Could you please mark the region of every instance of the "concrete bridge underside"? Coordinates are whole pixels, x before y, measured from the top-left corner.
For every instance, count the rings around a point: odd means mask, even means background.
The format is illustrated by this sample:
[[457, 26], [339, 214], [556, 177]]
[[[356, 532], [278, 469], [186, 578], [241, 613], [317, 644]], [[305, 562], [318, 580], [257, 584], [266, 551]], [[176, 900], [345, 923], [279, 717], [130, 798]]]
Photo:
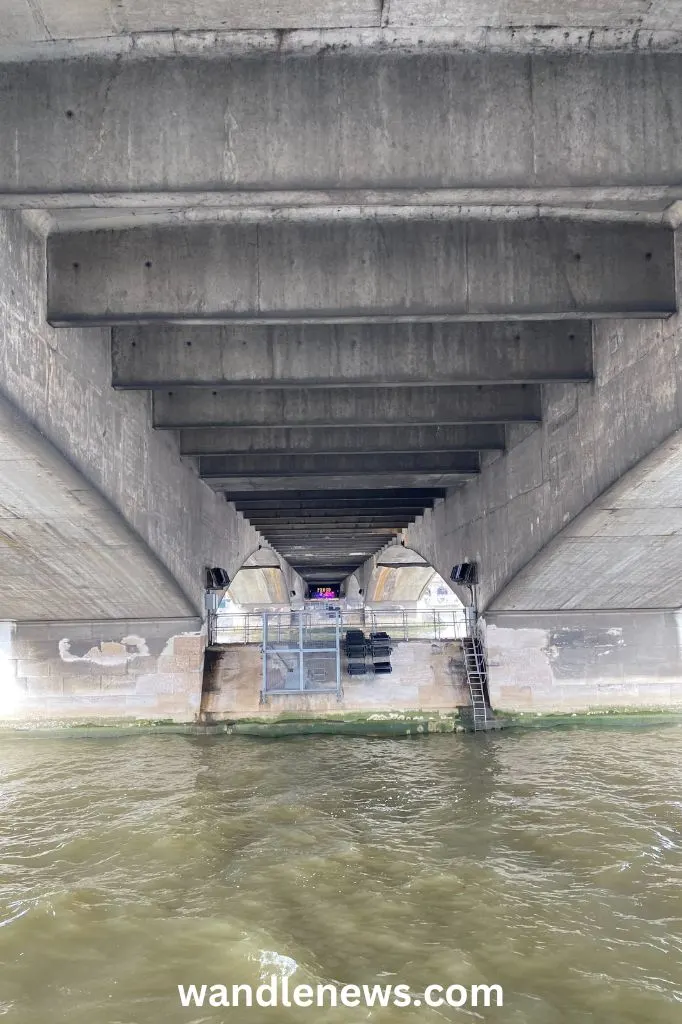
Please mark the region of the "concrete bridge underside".
[[[258, 548], [275, 550], [275, 588], [282, 601], [314, 582], [338, 583], [373, 569], [385, 548], [403, 541], [446, 579], [457, 562], [476, 561], [481, 579], [475, 596], [504, 674], [506, 649], [519, 648], [510, 616], [593, 612], [662, 615], [679, 607], [679, 594], [661, 575], [680, 575], [682, 551], [669, 541], [653, 555], [641, 538], [677, 535], [676, 507], [662, 491], [616, 545], [597, 504], [647, 458], [674, 461], [682, 414], [678, 308], [682, 187], [682, 7], [667, 0], [460, 2], [453, 0], [312, 0], [181, 4], [67, 0], [0, 1], [0, 406], [3, 540], [0, 548], [1, 616], [10, 623], [173, 620], [171, 636], [200, 633], [205, 568], [223, 567], [232, 579]], [[575, 545], [583, 515], [596, 516], [588, 544]], [[135, 632], [116, 624], [99, 642]], [[577, 646], [598, 647], [588, 631]], [[667, 671], [682, 673], [671, 653]]]

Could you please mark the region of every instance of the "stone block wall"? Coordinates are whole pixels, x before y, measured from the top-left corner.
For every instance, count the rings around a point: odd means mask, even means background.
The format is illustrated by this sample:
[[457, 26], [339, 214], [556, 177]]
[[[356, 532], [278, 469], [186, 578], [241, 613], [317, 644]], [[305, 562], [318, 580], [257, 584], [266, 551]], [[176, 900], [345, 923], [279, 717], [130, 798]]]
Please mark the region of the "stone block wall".
[[77, 722], [152, 721], [192, 722], [198, 719], [203, 681], [205, 635], [198, 619], [174, 619], [95, 622], [1, 624], [0, 629], [0, 724], [73, 724]]
[[491, 704], [497, 712], [524, 712], [553, 713], [597, 710], [682, 709], [682, 612], [663, 610], [564, 611], [513, 612], [507, 611], [488, 612], [485, 617]]
[[411, 641], [396, 643], [391, 658], [393, 672], [387, 675], [348, 676], [342, 659], [342, 700], [338, 701], [335, 694], [300, 694], [295, 691], [282, 695], [269, 695], [265, 703], [259, 703], [262, 680], [262, 656], [257, 646], [235, 645], [208, 654], [202, 714], [207, 720], [236, 719], [292, 713], [314, 716], [327, 714], [424, 710], [436, 711], [452, 711], [469, 703], [461, 644], [457, 641], [433, 643], [424, 641]]

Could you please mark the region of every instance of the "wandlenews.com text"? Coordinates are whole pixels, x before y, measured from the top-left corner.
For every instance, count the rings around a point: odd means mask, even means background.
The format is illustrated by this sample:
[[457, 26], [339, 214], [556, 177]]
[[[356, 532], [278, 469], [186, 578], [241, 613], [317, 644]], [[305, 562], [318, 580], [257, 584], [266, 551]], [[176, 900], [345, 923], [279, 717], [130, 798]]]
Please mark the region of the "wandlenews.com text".
[[292, 984], [288, 977], [273, 976], [259, 985], [244, 984], [178, 985], [179, 1000], [182, 1007], [227, 1008], [243, 1008], [258, 1007], [265, 1008], [288, 1007], [311, 1008], [338, 1007], [384, 1007], [407, 1008], [423, 1006], [432, 1008], [453, 1007], [457, 1008], [503, 1006], [503, 991], [500, 985], [477, 984], [468, 986], [455, 983], [447, 984], [431, 983], [421, 992], [413, 992], [408, 984], [340, 984], [334, 983]]

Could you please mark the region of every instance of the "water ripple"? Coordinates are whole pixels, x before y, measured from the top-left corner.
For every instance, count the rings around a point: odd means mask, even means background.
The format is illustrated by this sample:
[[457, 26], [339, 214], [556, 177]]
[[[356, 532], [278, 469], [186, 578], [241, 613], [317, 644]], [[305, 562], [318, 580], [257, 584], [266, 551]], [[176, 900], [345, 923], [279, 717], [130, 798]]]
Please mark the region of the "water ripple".
[[678, 1024], [682, 986], [682, 765], [674, 754], [676, 730], [585, 732], [381, 741], [332, 737], [275, 742], [177, 737], [145, 737], [97, 741], [4, 737], [0, 754], [0, 1015], [11, 1024], [63, 1021], [72, 1024], [226, 1024], [220, 1011], [184, 1010], [177, 1003], [177, 983], [258, 983], [263, 970], [289, 971], [296, 982], [373, 983], [377, 978], [404, 982], [420, 993], [429, 984], [499, 983], [505, 990], [505, 1011], [400, 1009], [254, 1009], [232, 1019], [247, 1023], [427, 1024], [432, 1021], [504, 1020], [505, 1024], [590, 1024], [608, 1020], [625, 1024]]

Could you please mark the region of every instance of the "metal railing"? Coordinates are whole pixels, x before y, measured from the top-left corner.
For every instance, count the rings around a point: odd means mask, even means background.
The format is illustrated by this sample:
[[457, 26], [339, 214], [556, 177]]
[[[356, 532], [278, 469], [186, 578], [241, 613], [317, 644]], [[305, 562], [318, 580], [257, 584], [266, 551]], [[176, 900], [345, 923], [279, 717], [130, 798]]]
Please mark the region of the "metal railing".
[[301, 628], [305, 629], [307, 649], [317, 648], [322, 649], [332, 647], [337, 625], [342, 633], [349, 628], [358, 628], [370, 632], [387, 632], [394, 641], [425, 640], [437, 641], [462, 638], [471, 634], [471, 627], [465, 608], [406, 609], [402, 610], [363, 609], [338, 611], [328, 607], [281, 613], [258, 612], [232, 613], [209, 612], [209, 643], [215, 645], [250, 644], [263, 646], [266, 637], [268, 645], [295, 650], [299, 645]]
[[443, 608], [432, 609], [416, 609], [389, 611], [368, 609], [365, 615], [365, 623], [371, 632], [383, 631], [387, 633], [395, 640], [430, 640], [437, 641], [451, 639], [460, 639], [470, 632], [466, 613], [463, 608]]

